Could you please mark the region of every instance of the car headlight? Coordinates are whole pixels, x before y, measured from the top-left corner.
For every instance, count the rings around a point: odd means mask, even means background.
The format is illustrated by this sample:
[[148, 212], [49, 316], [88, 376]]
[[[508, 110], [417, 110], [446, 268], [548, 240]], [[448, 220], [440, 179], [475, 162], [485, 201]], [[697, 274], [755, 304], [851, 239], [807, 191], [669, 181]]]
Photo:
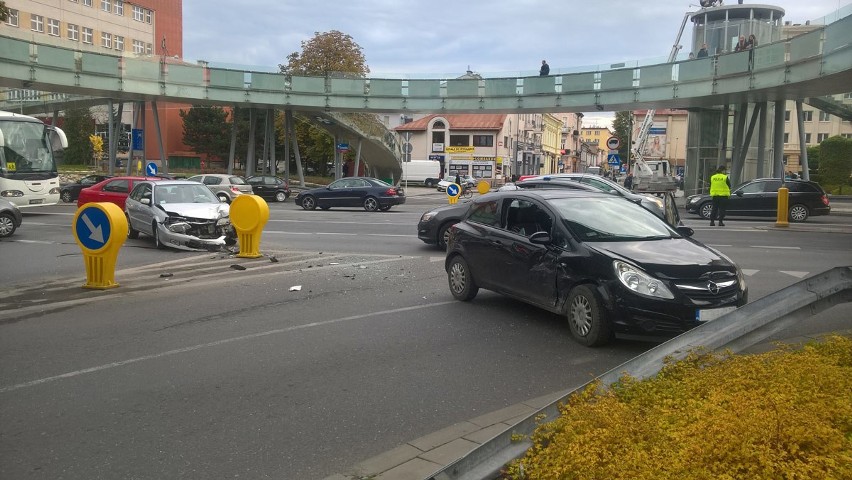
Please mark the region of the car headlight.
[[613, 264], [616, 275], [622, 284], [630, 290], [640, 295], [654, 298], [673, 299], [674, 296], [664, 283], [632, 265], [621, 261], [614, 261]]
[[222, 217], [224, 218], [219, 218], [216, 223], [217, 226], [223, 226], [230, 225], [231, 222], [230, 221], [229, 217]]
[[429, 211], [425, 213], [421, 217], [420, 221], [423, 222], [427, 222], [433, 218], [437, 215], [437, 211]]
[[170, 231], [174, 233], [182, 234], [186, 235], [190, 231], [191, 227], [187, 222], [177, 221], [177, 222], [166, 224], [166, 228]]
[[699, 201], [699, 197], [695, 196], [696, 197], [692, 197], [688, 198], [687, 203], [689, 204], [693, 204]]

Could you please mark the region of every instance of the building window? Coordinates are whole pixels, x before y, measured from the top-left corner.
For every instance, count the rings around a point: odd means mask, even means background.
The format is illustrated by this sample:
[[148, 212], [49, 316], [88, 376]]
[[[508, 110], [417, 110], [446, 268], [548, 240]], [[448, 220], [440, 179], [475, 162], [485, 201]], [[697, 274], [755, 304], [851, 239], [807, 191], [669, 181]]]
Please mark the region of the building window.
[[102, 32], [101, 35], [101, 46], [105, 48], [112, 48], [112, 35], [108, 33]]
[[133, 5], [132, 10], [133, 16], [133, 20], [141, 22], [144, 21], [144, 10], [141, 6]]
[[493, 147], [493, 139], [494, 139], [493, 135], [473, 135], [473, 145], [481, 147]]
[[54, 36], [60, 36], [60, 21], [57, 19], [48, 19], [48, 34]]
[[101, 0], [101, 10], [109, 13], [112, 11], [112, 7], [111, 0]]
[[784, 144], [788, 144], [789, 142], [789, 133], [784, 133], [784, 137], [783, 142]]
[[122, 51], [124, 50], [124, 37], [122, 36], [116, 35], [114, 38], [114, 46], [115, 50]]
[[82, 42], [86, 44], [93, 44], [93, 32], [92, 28], [87, 27], [83, 27], [82, 30]]
[[806, 133], [805, 136], [805, 143], [806, 145], [811, 143], [811, 135], [810, 133]]
[[125, 15], [124, 14], [124, 0], [114, 0], [114, 14], [121, 16]]
[[786, 121], [790, 121], [791, 116], [791, 112], [788, 110], [785, 111], [784, 120]]
[[85, 6], [90, 7], [92, 7], [92, 0], [82, 0], [82, 4]]
[[820, 143], [827, 139], [829, 135], [830, 134], [824, 133], [821, 133], [817, 134], [817, 142]]
[[40, 15], [31, 15], [31, 30], [37, 32], [44, 33], [44, 17]]
[[78, 0], [68, 0], [74, 3], [78, 3]]
[[450, 134], [450, 146], [470, 146], [470, 135], [454, 135]]
[[822, 122], [826, 122], [830, 121], [830, 117], [832, 116], [828, 113], [820, 110], [819, 115], [819, 121]]
[[9, 9], [9, 15], [6, 24], [10, 26], [17, 27], [19, 26], [19, 11], [15, 9]]
[[145, 45], [147, 55], [152, 55], [153, 53], [153, 47], [152, 43], [146, 43], [146, 47]]
[[145, 22], [149, 24], [152, 24], [152, 12], [150, 9], [146, 9], [145, 12]]
[[803, 121], [808, 121], [808, 122], [812, 121], [813, 113], [813, 111], [803, 111]]
[[68, 24], [67, 29], [67, 38], [70, 40], [75, 41], [79, 41], [79, 28], [77, 25], [73, 24]]
[[133, 53], [139, 55], [144, 54], [145, 48], [144, 42], [143, 42], [139, 40], [133, 40], [132, 43], [133, 49]]

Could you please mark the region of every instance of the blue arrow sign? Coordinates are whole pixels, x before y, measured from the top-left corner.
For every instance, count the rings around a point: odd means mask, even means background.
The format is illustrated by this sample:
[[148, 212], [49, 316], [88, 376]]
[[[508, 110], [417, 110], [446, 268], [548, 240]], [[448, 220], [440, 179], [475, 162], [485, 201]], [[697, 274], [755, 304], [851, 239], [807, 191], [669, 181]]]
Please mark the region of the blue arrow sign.
[[153, 162], [149, 162], [146, 166], [146, 174], [149, 176], [156, 176], [158, 169], [157, 165]]
[[99, 208], [90, 206], [86, 208], [79, 214], [75, 228], [75, 233], [84, 247], [90, 250], [99, 250], [109, 241], [111, 230], [110, 222], [105, 212]]
[[620, 165], [620, 159], [618, 154], [609, 154], [607, 157], [607, 163], [610, 165]]
[[454, 197], [459, 195], [460, 189], [458, 185], [456, 184], [450, 184], [452, 185], [447, 186], [447, 195], [453, 197]]

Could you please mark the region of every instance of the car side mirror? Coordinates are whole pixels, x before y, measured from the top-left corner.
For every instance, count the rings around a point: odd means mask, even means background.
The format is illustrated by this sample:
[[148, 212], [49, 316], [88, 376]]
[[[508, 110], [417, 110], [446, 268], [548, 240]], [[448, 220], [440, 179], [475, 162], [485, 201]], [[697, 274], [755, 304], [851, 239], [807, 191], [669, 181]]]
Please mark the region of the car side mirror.
[[141, 203], [145, 205], [150, 205], [151, 203], [151, 197], [149, 196], [143, 196], [140, 200]]
[[742, 191], [739, 191], [735, 192], [735, 195], [739, 197], [742, 197], [743, 196], [743, 192]]
[[541, 245], [548, 245], [552, 243], [552, 239], [549, 233], [544, 231], [540, 231], [532, 234], [529, 238], [530, 242], [534, 244]]
[[680, 234], [685, 237], [689, 237], [693, 236], [695, 232], [694, 231], [693, 229], [687, 226], [678, 226], [677, 228], [676, 226], [676, 231]]

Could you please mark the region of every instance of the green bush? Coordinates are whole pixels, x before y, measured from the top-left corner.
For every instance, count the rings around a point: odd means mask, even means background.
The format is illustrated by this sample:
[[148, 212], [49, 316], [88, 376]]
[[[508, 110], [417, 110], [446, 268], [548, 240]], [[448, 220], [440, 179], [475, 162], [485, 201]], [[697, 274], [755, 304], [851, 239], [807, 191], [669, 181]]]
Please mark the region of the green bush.
[[568, 404], [560, 407], [562, 417], [538, 427], [532, 438], [533, 445], [524, 457], [509, 464], [503, 473], [507, 479], [708, 479], [852, 479], [852, 338], [834, 336], [796, 350], [786, 346], [760, 355], [739, 355], [693, 352], [680, 362], [668, 362], [655, 378], [639, 381], [626, 376], [606, 391], [596, 384], [570, 398]]

